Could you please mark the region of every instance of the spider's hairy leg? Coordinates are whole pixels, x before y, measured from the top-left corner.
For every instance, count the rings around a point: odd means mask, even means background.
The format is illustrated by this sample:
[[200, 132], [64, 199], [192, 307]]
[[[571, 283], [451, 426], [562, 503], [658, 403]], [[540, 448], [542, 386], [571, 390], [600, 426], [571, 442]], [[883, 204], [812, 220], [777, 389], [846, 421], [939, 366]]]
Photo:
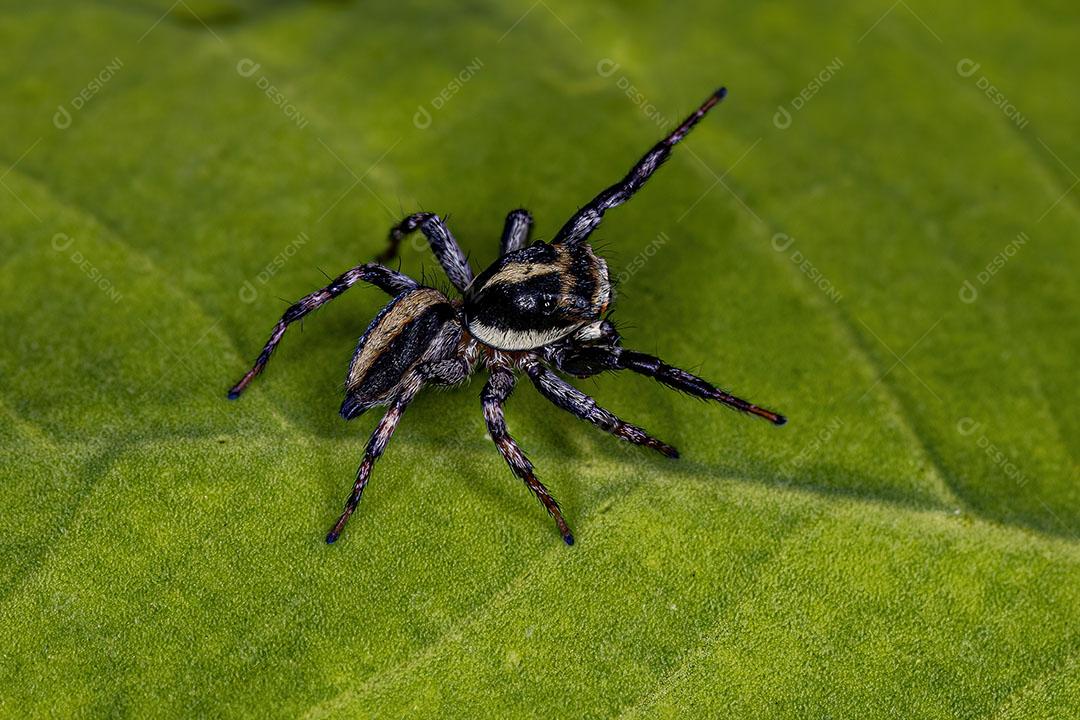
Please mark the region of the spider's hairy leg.
[[381, 456], [405, 409], [427, 383], [451, 385], [462, 382], [471, 374], [473, 366], [467, 357], [461, 356], [442, 360], [429, 361], [418, 366], [403, 379], [397, 389], [397, 395], [373, 432], [366, 449], [364, 457], [358, 469], [353, 489], [346, 503], [345, 508], [339, 519], [326, 538], [327, 543], [335, 542], [345, 524], [357, 506], [377, 459]]
[[671, 154], [673, 146], [683, 139], [708, 111], [726, 96], [726, 88], [720, 87], [696, 110], [692, 113], [669, 135], [654, 146], [629, 172], [621, 181], [607, 188], [581, 209], [562, 227], [552, 242], [574, 244], [585, 241], [599, 224], [605, 211], [624, 203], [645, 184], [649, 178]]
[[331, 544], [337, 540], [344, 526], [357, 507], [377, 459], [382, 455], [405, 409], [419, 391], [421, 384], [417, 382], [407, 389], [393, 401], [371, 435], [362, 460], [357, 471], [353, 489], [347, 500], [343, 511], [336, 523], [326, 536], [326, 543]]
[[535, 476], [534, 467], [508, 432], [504, 418], [503, 405], [515, 386], [515, 377], [511, 371], [500, 367], [491, 367], [489, 378], [481, 394], [482, 407], [489, 434], [511, 469], [530, 489], [555, 521], [566, 544], [570, 545], [574, 544], [574, 538], [562, 514], [558, 504], [547, 489]]
[[671, 388], [702, 399], [717, 401], [736, 410], [761, 417], [778, 426], [785, 425], [787, 417], [737, 397], [686, 371], [668, 364], [658, 357], [616, 346], [602, 345], [560, 348], [561, 352], [550, 352], [545, 355], [561, 370], [579, 377], [589, 377], [605, 371], [628, 370], [650, 377]]
[[472, 282], [473, 272], [466, 257], [444, 221], [433, 213], [423, 212], [410, 215], [390, 230], [387, 249], [376, 258], [377, 262], [385, 264], [397, 256], [401, 241], [406, 235], [419, 229], [427, 239], [434, 254], [453, 285], [461, 292]]
[[527, 246], [533, 222], [531, 214], [526, 209], [517, 209], [510, 212], [506, 218], [501, 238], [499, 256], [503, 256]]
[[763, 418], [778, 426], [786, 425], [787, 419], [784, 415], [758, 406], [724, 391], [701, 378], [679, 368], [669, 365], [657, 357], [634, 351], [615, 348], [617, 352], [616, 361], [618, 369], [625, 369], [648, 376], [669, 387], [708, 400], [715, 400], [734, 409]]
[[405, 275], [374, 263], [366, 263], [350, 269], [333, 280], [328, 286], [306, 296], [289, 307], [272, 330], [270, 337], [251, 369], [231, 388], [228, 394], [229, 399], [236, 399], [257, 375], [261, 373], [284, 334], [288, 326], [339, 295], [359, 281], [365, 281], [394, 296], [406, 291], [415, 289], [419, 286], [415, 281]]
[[539, 361], [525, 366], [526, 371], [535, 386], [544, 397], [557, 406], [586, 421], [626, 441], [653, 449], [670, 458], [679, 458], [678, 451], [673, 447], [651, 436], [641, 428], [624, 421], [609, 411], [599, 406], [593, 398], [568, 383], [539, 363]]

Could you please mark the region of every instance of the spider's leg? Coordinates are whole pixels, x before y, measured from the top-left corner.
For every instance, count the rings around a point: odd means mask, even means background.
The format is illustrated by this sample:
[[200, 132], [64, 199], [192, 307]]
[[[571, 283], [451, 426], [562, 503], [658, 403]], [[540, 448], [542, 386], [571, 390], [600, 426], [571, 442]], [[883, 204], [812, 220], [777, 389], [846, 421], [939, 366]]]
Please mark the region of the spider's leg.
[[419, 368], [420, 375], [423, 381], [443, 385], [454, 385], [465, 381], [472, 372], [472, 365], [463, 357], [431, 362]]
[[504, 418], [503, 405], [515, 386], [515, 377], [509, 370], [494, 366], [490, 370], [490, 376], [482, 392], [481, 397], [484, 415], [489, 434], [511, 469], [530, 489], [555, 521], [565, 542], [569, 545], [574, 544], [574, 539], [557, 503], [545, 486], [535, 476], [533, 466], [508, 432]]
[[730, 394], [699, 377], [679, 368], [669, 365], [657, 357], [634, 351], [614, 347], [616, 354], [616, 364], [619, 369], [625, 369], [648, 376], [669, 387], [708, 400], [715, 400], [734, 409], [763, 418], [778, 426], [784, 425], [787, 421], [786, 417], [773, 411], [759, 407], [750, 402]]
[[523, 248], [528, 244], [530, 232], [533, 224], [533, 219], [530, 213], [524, 209], [518, 209], [510, 212], [506, 218], [500, 244], [499, 257]]
[[400, 243], [405, 236], [418, 229], [422, 232], [427, 239], [432, 250], [453, 285], [461, 292], [472, 282], [473, 273], [467, 259], [446, 224], [436, 214], [423, 212], [409, 215], [390, 231], [387, 249], [376, 258], [377, 262], [385, 264], [397, 256]]
[[669, 387], [706, 400], [715, 400], [736, 410], [761, 417], [779, 426], [787, 422], [786, 417], [737, 397], [686, 371], [668, 364], [655, 356], [614, 346], [586, 346], [556, 355], [550, 356], [560, 370], [579, 376], [589, 376], [609, 370], [628, 370], [651, 377]]
[[524, 367], [535, 386], [544, 397], [557, 406], [628, 442], [651, 448], [671, 458], [678, 458], [678, 453], [676, 449], [651, 436], [641, 428], [625, 422], [609, 411], [599, 406], [593, 398], [568, 383], [537, 362]]
[[421, 383], [414, 383], [393, 401], [373, 432], [366, 447], [365, 454], [358, 468], [353, 488], [346, 502], [344, 510], [335, 524], [326, 537], [326, 543], [332, 543], [337, 540], [344, 526], [357, 507], [376, 461], [381, 456], [405, 409], [415, 396], [420, 387]]
[[726, 88], [720, 88], [667, 137], [655, 145], [630, 171], [621, 181], [607, 188], [581, 209], [562, 227], [552, 242], [574, 244], [584, 241], [599, 224], [605, 211], [624, 203], [643, 186], [645, 182], [670, 155], [673, 146], [683, 139], [708, 111], [726, 96]]
[[306, 296], [289, 307], [272, 330], [270, 337], [251, 369], [231, 388], [228, 394], [229, 399], [236, 399], [257, 375], [261, 373], [284, 334], [289, 324], [299, 319], [338, 296], [358, 281], [365, 281], [378, 287], [393, 296], [419, 287], [417, 283], [407, 276], [375, 263], [367, 263], [353, 268], [334, 279], [328, 286]]
[[463, 381], [471, 374], [472, 364], [464, 357], [427, 362], [417, 367], [414, 372], [405, 378], [398, 387], [398, 395], [376, 427], [367, 445], [364, 457], [358, 469], [353, 489], [337, 522], [328, 534], [326, 540], [328, 544], [336, 541], [344, 525], [357, 507], [376, 460], [381, 456], [405, 409], [426, 383], [455, 384]]

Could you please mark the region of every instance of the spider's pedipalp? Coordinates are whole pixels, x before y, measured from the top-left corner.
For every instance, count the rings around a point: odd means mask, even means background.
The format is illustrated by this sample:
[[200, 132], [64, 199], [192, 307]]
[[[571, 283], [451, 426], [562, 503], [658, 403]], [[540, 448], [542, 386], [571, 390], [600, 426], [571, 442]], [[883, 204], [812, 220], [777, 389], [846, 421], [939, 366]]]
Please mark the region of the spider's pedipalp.
[[397, 256], [400, 243], [405, 236], [418, 229], [424, 234], [436, 258], [444, 270], [448, 278], [458, 291], [463, 293], [473, 279], [473, 271], [466, 257], [445, 222], [434, 213], [423, 212], [410, 215], [390, 230], [387, 249], [376, 258], [377, 262], [385, 264]]
[[622, 204], [641, 188], [651, 176], [670, 155], [674, 145], [684, 138], [709, 110], [726, 96], [726, 88], [721, 87], [715, 92], [696, 110], [692, 113], [669, 135], [654, 146], [630, 171], [622, 180], [603, 191], [568, 220], [553, 239], [553, 243], [577, 244], [585, 241], [600, 223], [605, 211]]
[[273, 329], [269, 339], [253, 366], [230, 390], [228, 394], [229, 399], [236, 399], [265, 367], [289, 325], [338, 296], [358, 281], [366, 281], [395, 296], [406, 291], [419, 287], [415, 281], [405, 275], [375, 263], [367, 263], [350, 269], [332, 281], [330, 285], [306, 296], [288, 308]]
[[517, 209], [510, 212], [506, 218], [500, 244], [499, 257], [523, 248], [527, 246], [531, 229], [533, 224], [533, 219], [530, 213], [524, 209]]
[[554, 520], [567, 545], [574, 545], [574, 537], [562, 514], [560, 507], [548, 490], [535, 476], [533, 466], [516, 442], [509, 434], [505, 421], [503, 406], [515, 386], [515, 378], [511, 370], [498, 366], [491, 366], [489, 378], [481, 394], [481, 399], [485, 420], [489, 434], [511, 469], [526, 485], [534, 494]]
[[544, 397], [557, 406], [582, 419], [587, 421], [625, 441], [653, 449], [669, 458], [676, 459], [680, 456], [675, 448], [653, 437], [641, 428], [626, 422], [597, 404], [595, 399], [571, 385], [537, 362], [526, 364], [525, 370], [535, 386]]

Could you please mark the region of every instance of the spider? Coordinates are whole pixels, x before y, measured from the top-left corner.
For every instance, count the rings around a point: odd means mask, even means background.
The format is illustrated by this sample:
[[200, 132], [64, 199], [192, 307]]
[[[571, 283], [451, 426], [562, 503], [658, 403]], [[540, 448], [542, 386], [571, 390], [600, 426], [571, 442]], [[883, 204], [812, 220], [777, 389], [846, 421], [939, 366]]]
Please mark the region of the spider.
[[[289, 325], [335, 298], [360, 280], [382, 289], [394, 298], [379, 312], [359, 341], [348, 371], [340, 414], [348, 421], [379, 405], [388, 407], [372, 433], [342, 514], [326, 536], [326, 543], [334, 543], [359, 502], [374, 468], [406, 409], [426, 384], [451, 385], [462, 383], [484, 365], [490, 374], [480, 395], [488, 433], [515, 475], [522, 480], [553, 519], [568, 546], [575, 540], [555, 498], [536, 477], [533, 466], [507, 430], [503, 406], [515, 387], [517, 372], [522, 370], [542, 396], [558, 407], [626, 441], [677, 459], [677, 450], [598, 405], [594, 399], [561, 378], [555, 370], [583, 379], [606, 371], [627, 370], [651, 377], [670, 388], [784, 425], [786, 417], [729, 394], [702, 379], [650, 355], [621, 347], [620, 336], [608, 316], [613, 294], [607, 265], [587, 243], [606, 211], [628, 201], [669, 156], [673, 148], [727, 93], [722, 87], [655, 146], [620, 181], [602, 192], [570, 218], [550, 242], [529, 241], [533, 218], [524, 208], [509, 212], [503, 229], [498, 259], [477, 277], [443, 219], [427, 211], [410, 215], [389, 231], [389, 248], [371, 263], [358, 265], [286, 309], [253, 366], [227, 394], [235, 400], [266, 365]], [[403, 237], [420, 229], [460, 298], [454, 299], [384, 265], [396, 256]]]

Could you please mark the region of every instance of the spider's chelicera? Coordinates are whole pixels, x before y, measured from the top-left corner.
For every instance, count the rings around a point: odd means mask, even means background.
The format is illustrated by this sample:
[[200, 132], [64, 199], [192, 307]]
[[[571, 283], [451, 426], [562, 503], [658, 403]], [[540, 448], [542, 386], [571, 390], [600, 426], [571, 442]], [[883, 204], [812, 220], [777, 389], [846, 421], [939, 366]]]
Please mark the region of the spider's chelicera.
[[[325, 539], [334, 543], [359, 501], [378, 457], [382, 454], [406, 407], [426, 384], [459, 384], [484, 365], [490, 374], [481, 394], [483, 413], [490, 436], [515, 474], [526, 484], [555, 521], [567, 545], [574, 539], [555, 499], [535, 475], [533, 466], [507, 431], [503, 408], [515, 385], [517, 371], [523, 371], [539, 392], [556, 406], [628, 442], [651, 448], [673, 459], [678, 451], [598, 405], [594, 399], [561, 378], [555, 371], [583, 378], [607, 371], [628, 370], [651, 377], [669, 387], [706, 400], [713, 400], [781, 426], [787, 420], [781, 415], [751, 404], [655, 357], [621, 347], [619, 333], [607, 317], [613, 299], [608, 267], [586, 242], [606, 211], [627, 201], [666, 160], [674, 147], [724, 95], [722, 87], [638, 162], [622, 180], [603, 191], [565, 223], [551, 242], [528, 242], [533, 219], [525, 209], [514, 210], [506, 217], [497, 261], [476, 277], [449, 228], [433, 213], [412, 214], [391, 230], [389, 247], [375, 262], [359, 265], [336, 278], [328, 286], [299, 300], [284, 313], [252, 368], [228, 393], [234, 400], [263, 369], [289, 325], [333, 299], [360, 280], [375, 285], [394, 297], [377, 315], [359, 341], [348, 372], [341, 415], [349, 420], [376, 406], [389, 406], [371, 436], [342, 514]], [[396, 255], [403, 236], [420, 229], [461, 299], [453, 299], [383, 265]]]

